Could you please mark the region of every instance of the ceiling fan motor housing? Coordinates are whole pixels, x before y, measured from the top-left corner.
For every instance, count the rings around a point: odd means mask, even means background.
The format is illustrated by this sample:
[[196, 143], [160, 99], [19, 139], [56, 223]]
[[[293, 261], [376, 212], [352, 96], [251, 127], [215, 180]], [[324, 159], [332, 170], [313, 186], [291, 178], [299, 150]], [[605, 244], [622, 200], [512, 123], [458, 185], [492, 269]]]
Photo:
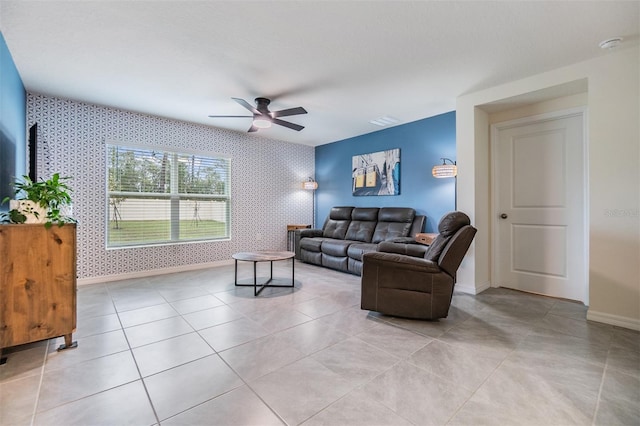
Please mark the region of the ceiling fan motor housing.
[[270, 111], [268, 109], [268, 105], [270, 104], [270, 100], [266, 98], [262, 97], [257, 97], [256, 99], [255, 97], [256, 108], [259, 112], [266, 115], [270, 115]]

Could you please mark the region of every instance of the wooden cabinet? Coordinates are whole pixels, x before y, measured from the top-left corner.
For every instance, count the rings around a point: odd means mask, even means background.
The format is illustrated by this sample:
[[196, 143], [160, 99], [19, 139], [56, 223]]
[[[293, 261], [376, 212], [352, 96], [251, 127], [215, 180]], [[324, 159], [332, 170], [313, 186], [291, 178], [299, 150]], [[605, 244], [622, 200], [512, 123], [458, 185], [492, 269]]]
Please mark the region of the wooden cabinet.
[[66, 224], [61, 227], [54, 225], [48, 229], [42, 224], [20, 224], [18, 225], [0, 225], [0, 349], [45, 339], [64, 336], [66, 348], [72, 346], [72, 334], [76, 327], [76, 224]]

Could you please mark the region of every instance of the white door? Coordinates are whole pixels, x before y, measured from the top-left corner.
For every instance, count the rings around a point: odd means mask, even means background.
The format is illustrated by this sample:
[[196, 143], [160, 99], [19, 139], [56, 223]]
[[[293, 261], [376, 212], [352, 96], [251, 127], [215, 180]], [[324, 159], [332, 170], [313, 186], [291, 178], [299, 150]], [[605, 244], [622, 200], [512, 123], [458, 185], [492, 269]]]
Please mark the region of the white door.
[[494, 157], [494, 180], [495, 246], [494, 257], [495, 285], [535, 293], [581, 301], [588, 305], [588, 286], [586, 276], [585, 199], [586, 185], [585, 172], [584, 113], [580, 111], [567, 111], [562, 115], [555, 114], [498, 124], [492, 127], [492, 138]]

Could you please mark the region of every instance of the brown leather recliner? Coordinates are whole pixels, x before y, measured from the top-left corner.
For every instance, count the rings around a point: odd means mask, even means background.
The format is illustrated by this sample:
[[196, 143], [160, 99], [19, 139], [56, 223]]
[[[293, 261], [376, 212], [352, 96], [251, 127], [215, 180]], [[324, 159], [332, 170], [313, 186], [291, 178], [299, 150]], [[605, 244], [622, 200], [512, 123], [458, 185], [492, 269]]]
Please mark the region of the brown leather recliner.
[[402, 244], [390, 242], [379, 243], [378, 252], [364, 253], [361, 283], [361, 309], [374, 311], [393, 316], [418, 319], [434, 319], [447, 317], [456, 280], [456, 272], [464, 257], [477, 231], [470, 223], [469, 217], [461, 212], [452, 212], [445, 215], [441, 220], [438, 227], [439, 234], [430, 246], [414, 244]]

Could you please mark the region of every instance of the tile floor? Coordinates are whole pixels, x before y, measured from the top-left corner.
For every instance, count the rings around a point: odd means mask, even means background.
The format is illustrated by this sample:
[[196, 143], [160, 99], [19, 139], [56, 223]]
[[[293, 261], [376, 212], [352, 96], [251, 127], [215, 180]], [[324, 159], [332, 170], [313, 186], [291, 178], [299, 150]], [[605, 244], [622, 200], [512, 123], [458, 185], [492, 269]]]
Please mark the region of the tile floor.
[[[251, 288], [234, 288], [232, 265], [198, 271], [79, 287], [77, 349], [55, 352], [62, 339], [5, 349], [8, 362], [0, 367], [0, 425], [7, 425], [369, 425], [640, 425], [640, 333], [585, 320], [586, 308], [579, 304], [502, 289], [490, 289], [479, 295], [455, 294], [449, 318], [436, 322], [410, 321], [359, 310], [360, 278], [296, 262], [296, 289], [268, 289], [255, 298]], [[290, 277], [290, 263], [275, 262], [275, 277]], [[251, 264], [240, 265], [242, 278], [251, 276]]]

